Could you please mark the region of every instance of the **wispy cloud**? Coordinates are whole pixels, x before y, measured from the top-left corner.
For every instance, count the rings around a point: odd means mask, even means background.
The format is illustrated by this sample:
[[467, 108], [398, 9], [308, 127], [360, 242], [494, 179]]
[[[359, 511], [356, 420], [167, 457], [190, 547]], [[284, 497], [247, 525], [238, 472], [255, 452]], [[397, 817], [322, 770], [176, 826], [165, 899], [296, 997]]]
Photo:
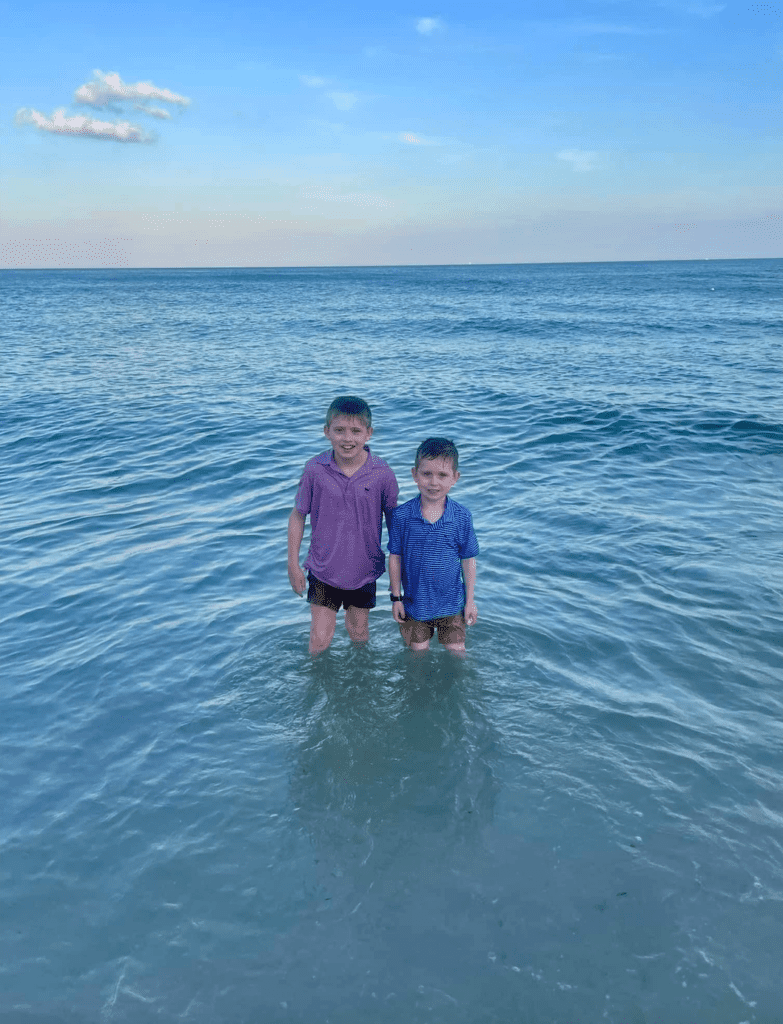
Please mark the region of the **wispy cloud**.
[[352, 109], [360, 99], [360, 95], [354, 92], [337, 90], [325, 90], [331, 80], [320, 76], [304, 75], [299, 75], [300, 82], [309, 88], [324, 90], [323, 93], [334, 105], [339, 111], [347, 111]]
[[55, 134], [103, 139], [126, 143], [141, 143], [153, 141], [152, 137], [148, 135], [138, 126], [125, 122], [114, 122], [102, 121], [83, 115], [67, 115], [64, 109], [57, 110], [49, 117], [33, 109], [22, 108], [16, 114], [17, 123], [32, 125], [42, 131]]
[[124, 83], [117, 72], [105, 73], [96, 69], [93, 80], [81, 86], [75, 91], [74, 98], [77, 103], [102, 108], [118, 103], [129, 102], [137, 104], [144, 110], [150, 101], [166, 102], [185, 107], [191, 103], [189, 98], [175, 93], [168, 89], [158, 87], [149, 82]]
[[557, 159], [571, 164], [573, 170], [579, 172], [587, 172], [595, 169], [601, 165], [604, 161], [604, 155], [597, 151], [589, 151], [583, 150], [571, 149], [569, 150], [562, 150], [557, 153]]
[[358, 97], [355, 93], [347, 92], [341, 92], [333, 91], [326, 94], [338, 109], [344, 111], [350, 110], [358, 102]]
[[438, 145], [437, 141], [415, 133], [409, 132], [401, 132], [398, 137], [404, 144], [419, 146], [425, 146]]
[[440, 18], [426, 17], [422, 17], [417, 20], [416, 29], [421, 35], [429, 35], [444, 28], [444, 25]]

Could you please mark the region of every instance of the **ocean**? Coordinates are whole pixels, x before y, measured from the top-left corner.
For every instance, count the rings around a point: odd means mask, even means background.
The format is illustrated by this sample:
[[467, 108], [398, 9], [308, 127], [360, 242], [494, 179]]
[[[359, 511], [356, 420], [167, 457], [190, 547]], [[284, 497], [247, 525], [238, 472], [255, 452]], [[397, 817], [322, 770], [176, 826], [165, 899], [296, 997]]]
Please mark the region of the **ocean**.
[[[3, 271], [0, 466], [0, 662], [2, 669], [0, 1024], [779, 1024], [783, 1018], [783, 309], [783, 260], [375, 268]], [[340, 622], [332, 648], [314, 660], [307, 653], [309, 610], [286, 581], [286, 524], [304, 462], [325, 448], [322, 417], [335, 394], [360, 394], [374, 410], [372, 448], [397, 471], [403, 501], [415, 494], [410, 468], [418, 442], [435, 433], [456, 440], [463, 474], [451, 495], [471, 509], [480, 544], [476, 596], [479, 613], [464, 660], [438, 648], [416, 657], [401, 645], [382, 578], [368, 646], [352, 647]]]

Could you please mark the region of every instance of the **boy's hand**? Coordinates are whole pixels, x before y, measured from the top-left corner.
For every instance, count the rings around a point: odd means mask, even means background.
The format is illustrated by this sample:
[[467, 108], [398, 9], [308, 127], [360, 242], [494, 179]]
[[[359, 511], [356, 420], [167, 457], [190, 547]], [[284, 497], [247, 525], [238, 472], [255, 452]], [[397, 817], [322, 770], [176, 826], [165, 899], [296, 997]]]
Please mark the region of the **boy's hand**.
[[304, 596], [306, 588], [306, 582], [305, 575], [298, 564], [294, 566], [288, 565], [288, 577], [293, 590], [300, 596]]
[[392, 603], [392, 611], [394, 620], [400, 624], [406, 622], [406, 618], [403, 601]]
[[475, 602], [470, 601], [466, 603], [464, 610], [464, 616], [467, 627], [474, 625], [478, 617], [478, 610]]

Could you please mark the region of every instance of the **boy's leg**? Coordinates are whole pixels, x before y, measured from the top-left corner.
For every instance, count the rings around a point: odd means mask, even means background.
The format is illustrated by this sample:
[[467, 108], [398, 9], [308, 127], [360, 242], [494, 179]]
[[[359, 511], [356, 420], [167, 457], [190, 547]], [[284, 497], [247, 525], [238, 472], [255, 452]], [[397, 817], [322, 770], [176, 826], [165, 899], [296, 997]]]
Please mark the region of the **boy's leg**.
[[376, 605], [376, 581], [372, 582], [357, 590], [343, 591], [342, 596], [345, 609], [345, 625], [351, 641], [355, 643], [366, 643], [369, 639], [369, 611]]
[[436, 621], [439, 642], [448, 650], [458, 654], [466, 654], [465, 642], [466, 634], [466, 625], [464, 616], [461, 612], [459, 615], [444, 617]]
[[357, 607], [352, 605], [345, 608], [345, 625], [351, 641], [355, 643], [364, 643], [368, 641], [369, 637], [369, 609]]
[[408, 647], [413, 651], [425, 651], [429, 649], [430, 640], [434, 632], [434, 628], [428, 623], [424, 623], [407, 617], [404, 622], [400, 624], [400, 633], [402, 638]]
[[307, 599], [310, 604], [311, 614], [311, 626], [309, 648], [310, 654], [317, 654], [328, 648], [334, 635], [336, 622], [336, 613], [339, 606], [339, 598], [335, 599], [333, 588], [314, 577], [312, 573], [308, 573], [308, 590]]
[[317, 654], [328, 648], [334, 635], [336, 622], [336, 611], [330, 608], [315, 604], [311, 604], [311, 626], [309, 648], [310, 654]]
[[429, 650], [429, 641], [421, 643], [410, 642], [408, 645], [411, 651], [425, 651]]

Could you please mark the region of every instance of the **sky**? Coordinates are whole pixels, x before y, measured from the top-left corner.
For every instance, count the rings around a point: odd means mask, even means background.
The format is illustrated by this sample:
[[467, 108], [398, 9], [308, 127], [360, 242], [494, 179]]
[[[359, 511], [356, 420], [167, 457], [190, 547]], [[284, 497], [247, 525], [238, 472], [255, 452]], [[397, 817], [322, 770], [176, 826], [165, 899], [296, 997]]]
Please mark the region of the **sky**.
[[178, 1], [162, 5], [124, 0], [96, 6], [2, 0], [0, 57], [0, 268], [390, 265], [783, 257], [783, 4], [701, 0], [581, 0], [391, 3], [378, 7], [342, 0], [330, 4]]

